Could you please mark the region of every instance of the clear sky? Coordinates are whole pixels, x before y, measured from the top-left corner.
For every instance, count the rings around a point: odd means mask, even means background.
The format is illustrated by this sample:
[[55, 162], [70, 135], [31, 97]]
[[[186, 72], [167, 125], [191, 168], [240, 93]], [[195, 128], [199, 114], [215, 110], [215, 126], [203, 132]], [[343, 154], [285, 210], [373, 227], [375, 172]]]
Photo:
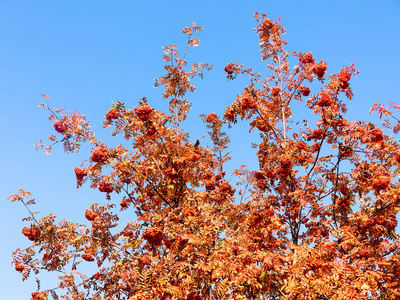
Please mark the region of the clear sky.
[[[204, 79], [195, 81], [197, 92], [189, 96], [194, 106], [189, 121], [184, 124], [194, 140], [207, 132], [197, 116], [201, 113], [222, 112], [245, 86], [247, 80], [227, 81], [222, 67], [233, 61], [239, 61], [267, 75], [266, 64], [260, 60], [257, 36], [252, 30], [257, 25], [252, 16], [257, 11], [274, 19], [281, 16], [281, 22], [288, 30], [286, 37], [289, 51], [313, 52], [317, 60], [326, 59], [329, 73], [337, 72], [341, 66], [353, 63], [362, 73], [351, 81], [355, 97], [349, 104], [348, 120], [360, 119], [378, 121], [367, 112], [374, 102], [400, 102], [398, 96], [400, 61], [399, 57], [400, 37], [400, 4], [399, 0], [371, 1], [366, 0], [304, 1], [232, 1], [194, 1], [136, 1], [130, 0], [108, 1], [41, 1], [1, 0], [0, 5], [0, 135], [3, 145], [0, 149], [2, 164], [0, 198], [0, 290], [2, 299], [28, 300], [35, 284], [34, 279], [22, 284], [21, 277], [10, 264], [12, 250], [29, 246], [29, 242], [21, 233], [26, 212], [21, 204], [6, 201], [7, 196], [15, 193], [21, 188], [32, 192], [38, 203], [36, 207], [44, 215], [50, 213], [75, 222], [84, 222], [83, 211], [93, 202], [105, 202], [104, 195], [87, 187], [77, 190], [73, 168], [89, 155], [89, 148], [76, 155], [65, 154], [59, 146], [49, 158], [33, 149], [33, 143], [53, 133], [52, 123], [46, 120], [47, 112], [36, 108], [43, 100], [41, 93], [51, 96], [51, 105], [85, 113], [99, 137], [106, 137], [110, 133], [101, 129], [102, 121], [113, 100], [122, 100], [129, 109], [136, 105], [139, 98], [146, 96], [153, 107], [166, 110], [166, 102], [161, 97], [162, 89], [153, 89], [153, 78], [163, 75], [161, 45], [176, 44], [182, 49], [187, 38], [179, 32], [192, 19], [205, 30], [198, 35], [201, 42], [200, 47], [191, 49], [187, 57], [190, 63], [201, 61], [214, 64], [214, 70], [205, 74]], [[240, 123], [232, 129], [232, 168], [243, 164], [254, 165], [247, 125]], [[42, 277], [42, 287], [54, 288], [49, 277]], [[107, 139], [112, 147], [119, 144], [118, 140]]]

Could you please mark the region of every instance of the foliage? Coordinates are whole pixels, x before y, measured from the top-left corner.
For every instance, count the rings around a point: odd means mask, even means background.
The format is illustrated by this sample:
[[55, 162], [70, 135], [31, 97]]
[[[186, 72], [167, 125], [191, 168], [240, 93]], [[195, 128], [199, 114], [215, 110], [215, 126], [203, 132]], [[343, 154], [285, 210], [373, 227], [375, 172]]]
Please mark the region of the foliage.
[[[42, 107], [49, 110], [54, 129], [62, 137], [50, 136], [53, 145], [36, 144], [49, 155], [54, 144], [61, 142], [67, 152], [77, 152], [82, 141], [93, 145], [88, 165], [75, 168], [78, 188], [85, 183], [105, 194], [110, 201], [107, 205], [92, 204], [84, 213], [89, 224], [76, 224], [66, 221], [56, 222], [56, 215], [50, 215], [40, 219], [33, 213], [25, 220], [32, 223], [22, 231], [33, 244], [26, 250], [17, 249], [12, 256], [15, 269], [22, 274], [24, 280], [32, 273], [47, 271], [60, 273], [58, 288], [32, 293], [32, 299], [62, 298], [69, 299], [365, 299], [398, 299], [400, 295], [400, 267], [399, 238], [396, 232], [400, 196], [398, 179], [400, 159], [399, 141], [384, 134], [383, 130], [368, 121], [347, 121], [345, 100], [354, 97], [349, 82], [358, 72], [353, 65], [342, 67], [339, 73], [326, 76], [327, 66], [324, 60], [317, 61], [311, 53], [289, 53], [283, 49], [285, 28], [265, 15], [255, 14], [262, 60], [267, 61], [271, 74], [264, 79], [251, 69], [234, 62], [224, 67], [229, 81], [240, 75], [249, 76], [249, 84], [231, 105], [227, 107], [223, 116], [212, 113], [202, 116], [214, 146], [210, 149], [189, 141], [189, 135], [179, 127], [191, 108], [186, 93], [196, 91], [191, 79], [212, 68], [208, 64], [196, 63], [189, 68], [185, 59], [188, 47], [200, 45], [194, 34], [203, 29], [193, 23], [181, 31], [188, 36], [187, 46], [181, 58], [175, 45], [164, 46], [165, 76], [155, 79], [155, 85], [164, 87], [163, 97], [169, 101], [169, 113], [164, 113], [150, 106], [144, 97], [133, 110], [118, 101], [105, 116], [104, 127], [113, 129], [112, 136], [121, 136], [130, 143], [129, 149], [120, 145], [111, 149], [95, 137], [81, 113], [66, 113], [49, 107], [48, 96]], [[244, 165], [232, 174], [238, 179], [237, 191], [226, 177], [224, 167], [229, 158], [229, 138], [222, 128], [234, 126], [239, 119], [248, 123], [251, 131], [258, 131], [261, 137], [255, 144], [259, 166], [258, 170], [247, 170]], [[22, 190], [8, 199], [22, 202], [28, 209], [34, 202], [29, 193]], [[130, 210], [136, 212], [137, 218], [126, 224], [119, 224], [118, 215]], [[97, 272], [86, 275], [78, 272], [82, 264], [97, 264]], [[304, 102], [308, 116], [292, 110], [293, 101]], [[372, 108], [385, 115], [393, 114], [378, 103]], [[314, 117], [318, 120], [314, 123], [296, 121]], [[294, 67], [290, 68], [289, 59], [299, 61]]]

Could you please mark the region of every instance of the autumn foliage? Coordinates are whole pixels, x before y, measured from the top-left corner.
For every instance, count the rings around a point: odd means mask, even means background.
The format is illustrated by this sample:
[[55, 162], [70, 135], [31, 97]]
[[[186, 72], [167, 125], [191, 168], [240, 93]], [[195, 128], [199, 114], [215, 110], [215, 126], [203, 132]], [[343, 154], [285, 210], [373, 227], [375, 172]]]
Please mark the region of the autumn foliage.
[[[329, 75], [326, 62], [313, 56], [312, 52], [291, 54], [285, 50], [284, 27], [263, 15], [255, 14], [262, 59], [271, 73], [264, 79], [252, 69], [235, 62], [228, 63], [224, 69], [227, 79], [232, 80], [239, 76], [248, 76], [249, 83], [221, 116], [213, 112], [202, 115], [212, 147], [208, 148], [190, 140], [189, 134], [182, 130], [181, 124], [187, 117], [191, 106], [187, 96], [196, 89], [191, 80], [195, 77], [203, 77], [204, 70], [211, 70], [211, 65], [195, 63], [188, 67], [185, 58], [188, 48], [200, 44], [194, 34], [203, 29], [193, 23], [181, 31], [189, 37], [184, 56], [179, 56], [176, 44], [164, 47], [165, 75], [156, 79], [154, 85], [164, 87], [163, 98], [169, 101], [169, 112], [159, 111], [144, 98], [131, 110], [119, 101], [105, 114], [104, 127], [112, 129], [112, 136], [122, 138], [128, 146], [110, 147], [95, 137], [83, 115], [50, 108], [48, 96], [40, 106], [48, 110], [57, 135], [49, 137], [52, 144], [46, 145], [41, 142], [35, 146], [49, 154], [54, 144], [62, 142], [66, 152], [77, 152], [82, 141], [93, 145], [87, 164], [74, 168], [78, 187], [86, 183], [104, 193], [109, 202], [104, 205], [93, 203], [82, 215], [88, 220], [84, 225], [65, 221], [57, 222], [54, 214], [39, 219], [33, 212], [26, 220], [30, 224], [21, 231], [33, 244], [25, 250], [17, 249], [13, 254], [13, 264], [24, 279], [45, 271], [58, 273], [59, 285], [51, 290], [32, 292], [32, 299], [64, 298], [69, 299], [123, 299], [127, 300], [176, 299], [400, 299], [400, 254], [397, 217], [400, 203], [399, 174], [400, 154], [399, 141], [387, 135], [399, 131], [400, 124], [390, 109], [400, 109], [393, 103], [388, 109], [378, 102], [371, 110], [395, 119], [396, 126], [385, 120], [382, 129], [370, 122], [346, 120], [346, 101], [352, 99], [351, 81], [358, 72], [353, 65], [342, 67], [338, 73]], [[261, 136], [253, 144], [257, 151], [258, 169], [249, 171], [244, 164], [231, 175], [226, 173], [225, 166], [229, 158], [229, 133], [240, 119]], [[12, 201], [19, 201], [28, 207], [34, 203], [29, 193], [22, 191], [9, 197]], [[96, 265], [98, 270], [91, 274], [83, 274], [80, 268], [86, 264]], [[121, 224], [117, 215], [127, 213], [133, 217], [131, 222]], [[292, 111], [294, 101], [304, 103], [303, 112]]]

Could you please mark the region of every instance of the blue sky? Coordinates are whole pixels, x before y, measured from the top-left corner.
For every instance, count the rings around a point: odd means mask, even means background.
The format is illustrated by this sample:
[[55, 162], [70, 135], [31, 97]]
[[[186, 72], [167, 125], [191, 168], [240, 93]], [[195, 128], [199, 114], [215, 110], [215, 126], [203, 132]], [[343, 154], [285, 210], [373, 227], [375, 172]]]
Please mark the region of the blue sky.
[[[84, 222], [83, 211], [93, 202], [105, 202], [104, 195], [87, 187], [76, 190], [73, 168], [88, 157], [89, 147], [77, 155], [65, 154], [59, 146], [49, 158], [33, 149], [33, 143], [53, 133], [51, 122], [47, 121], [47, 113], [36, 108], [43, 100], [41, 93], [51, 96], [51, 105], [85, 113], [98, 137], [106, 139], [112, 145], [120, 144], [118, 140], [108, 139], [109, 132], [101, 129], [102, 121], [112, 102], [121, 99], [129, 109], [135, 106], [139, 98], [146, 96], [152, 106], [165, 111], [167, 103], [161, 97], [162, 89], [153, 89], [153, 78], [163, 75], [161, 45], [176, 44], [182, 49], [187, 38], [179, 32], [192, 19], [205, 30], [198, 35], [201, 42], [200, 48], [191, 49], [187, 57], [190, 63], [201, 61], [214, 64], [214, 70], [205, 74], [204, 79], [195, 81], [197, 92], [189, 96], [194, 106], [189, 119], [185, 124], [193, 140], [207, 132], [198, 117], [200, 113], [223, 112], [225, 107], [231, 103], [246, 85], [247, 80], [227, 81], [222, 67], [233, 61], [238, 61], [267, 75], [266, 64], [260, 60], [257, 37], [253, 30], [256, 25], [253, 14], [257, 11], [274, 19], [281, 16], [281, 22], [288, 30], [286, 37], [289, 51], [313, 52], [316, 59], [326, 59], [329, 73], [337, 72], [341, 66], [353, 63], [362, 73], [351, 81], [355, 97], [348, 105], [349, 111], [347, 119], [378, 120], [367, 112], [374, 102], [399, 102], [398, 87], [400, 32], [400, 1], [374, 1], [291, 1], [125, 1], [75, 1], [34, 1], [2, 0], [0, 4], [0, 135], [3, 141], [0, 152], [3, 162], [0, 177], [0, 236], [2, 240], [0, 251], [0, 289], [4, 299], [27, 299], [34, 288], [34, 279], [22, 284], [21, 277], [10, 264], [12, 250], [30, 245], [21, 232], [21, 219], [27, 215], [22, 205], [5, 201], [6, 197], [21, 188], [32, 192], [38, 203], [36, 208], [44, 214], [52, 213], [75, 222]], [[240, 123], [228, 132], [232, 135], [232, 168], [242, 164], [255, 165], [248, 128], [244, 123]], [[46, 276], [42, 279], [42, 287], [51, 288], [52, 280]]]

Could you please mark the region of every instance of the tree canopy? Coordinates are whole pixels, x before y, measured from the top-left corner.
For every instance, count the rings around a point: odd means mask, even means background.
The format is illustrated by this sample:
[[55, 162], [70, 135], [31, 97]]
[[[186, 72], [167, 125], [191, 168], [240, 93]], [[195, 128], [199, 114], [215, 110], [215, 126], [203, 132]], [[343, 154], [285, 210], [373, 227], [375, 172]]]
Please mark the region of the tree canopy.
[[[193, 23], [181, 31], [189, 37], [186, 48], [179, 53], [176, 45], [164, 46], [165, 75], [155, 79], [154, 85], [164, 89], [163, 98], [169, 102], [169, 110], [164, 112], [150, 106], [145, 97], [132, 109], [117, 101], [105, 116], [104, 127], [113, 129], [111, 135], [122, 142], [115, 148], [96, 138], [83, 114], [52, 108], [50, 98], [44, 94], [45, 102], [39, 106], [49, 111], [55, 132], [48, 145], [42, 141], [35, 146], [49, 155], [54, 145], [62, 143], [66, 152], [78, 152], [81, 143], [90, 143], [93, 147], [88, 162], [74, 168], [78, 187], [87, 184], [103, 193], [110, 202], [104, 206], [94, 202], [84, 213], [87, 224], [78, 224], [63, 220], [58, 222], [53, 214], [40, 218], [30, 208], [35, 202], [25, 190], [11, 196], [9, 200], [22, 202], [28, 209], [28, 226], [21, 231], [32, 243], [31, 247], [15, 250], [12, 263], [24, 279], [45, 271], [57, 273], [60, 282], [55, 289], [32, 292], [32, 299], [64, 298], [69, 299], [312, 299], [397, 299], [400, 295], [399, 237], [396, 231], [400, 199], [398, 179], [400, 159], [399, 141], [386, 133], [399, 131], [400, 124], [391, 111], [400, 108], [392, 103], [389, 111], [379, 102], [370, 109], [395, 120], [393, 125], [387, 120], [381, 128], [371, 122], [346, 120], [346, 101], [352, 99], [351, 79], [360, 72], [353, 65], [343, 66], [338, 73], [328, 75], [326, 62], [307, 53], [285, 51], [285, 31], [279, 20], [270, 20], [265, 14], [255, 14], [261, 55], [271, 73], [266, 77], [237, 62], [229, 63], [225, 68], [227, 80], [233, 80], [238, 76], [247, 76], [248, 84], [221, 116], [213, 112], [201, 115], [213, 147], [206, 147], [198, 140], [193, 142], [182, 127], [191, 107], [188, 95], [196, 89], [191, 80], [212, 69], [207, 63], [186, 63], [186, 52], [200, 44], [195, 34], [203, 28]], [[260, 134], [252, 146], [257, 150], [258, 170], [246, 169], [246, 160], [231, 176], [226, 174], [224, 166], [229, 159], [229, 130], [234, 130], [239, 120], [248, 124], [250, 130]], [[98, 266], [94, 273], [84, 275], [85, 263]], [[118, 215], [130, 213], [131, 222], [121, 224]], [[303, 103], [305, 109], [300, 112], [293, 109], [294, 102]]]

